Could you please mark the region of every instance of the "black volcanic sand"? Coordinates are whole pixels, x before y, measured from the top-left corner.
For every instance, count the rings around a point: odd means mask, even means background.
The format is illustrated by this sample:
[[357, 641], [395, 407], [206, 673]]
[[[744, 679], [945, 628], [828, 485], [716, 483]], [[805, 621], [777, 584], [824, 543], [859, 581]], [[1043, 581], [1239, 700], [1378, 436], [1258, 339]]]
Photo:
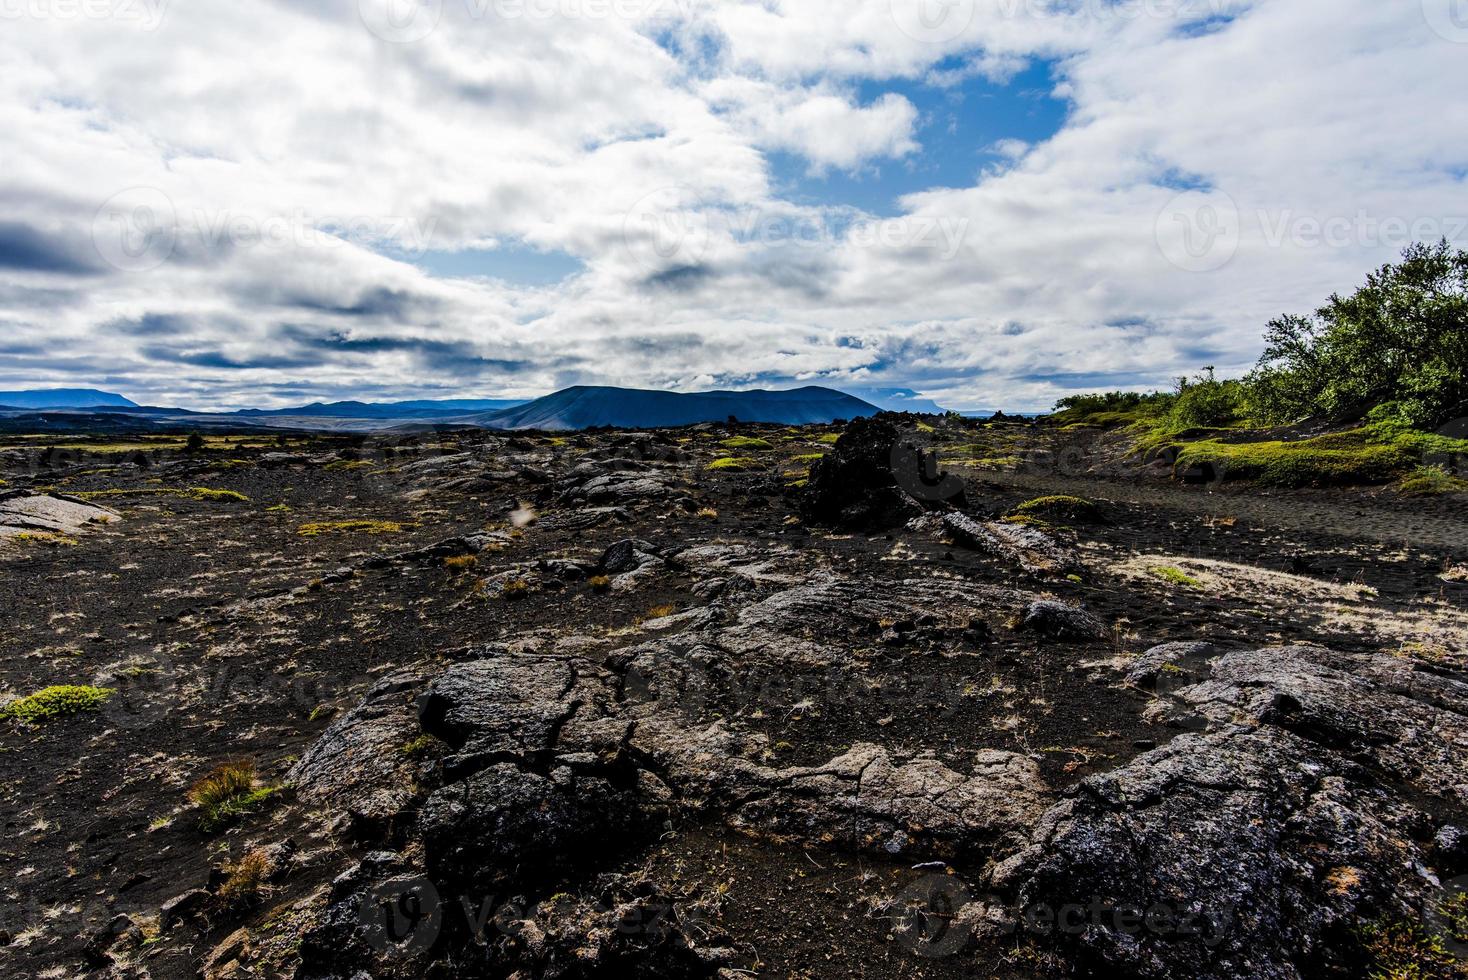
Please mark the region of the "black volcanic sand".
[[[0, 850], [0, 975], [71, 977], [89, 972], [88, 938], [121, 912], [141, 922], [252, 845], [292, 838], [301, 857], [263, 905], [173, 927], [145, 944], [137, 959], [156, 977], [194, 977], [212, 946], [241, 925], [268, 936], [273, 910], [313, 892], [348, 866], [352, 855], [307, 821], [288, 790], [224, 833], [204, 834], [185, 794], [197, 778], [225, 760], [253, 759], [265, 779], [278, 781], [337, 714], [353, 707], [376, 677], [403, 666], [451, 662], [457, 649], [543, 627], [594, 635], [631, 628], [647, 616], [699, 606], [694, 579], [672, 572], [631, 593], [598, 594], [582, 581], [513, 602], [474, 587], [497, 568], [554, 554], [594, 562], [608, 544], [633, 535], [667, 548], [712, 542], [777, 543], [882, 581], [942, 574], [1045, 592], [1086, 605], [1116, 629], [1108, 640], [1060, 646], [1017, 631], [1009, 616], [989, 616], [989, 636], [932, 647], [862, 648], [858, 678], [776, 676], [713, 692], [691, 711], [768, 735], [782, 765], [819, 764], [863, 740], [955, 759], [984, 747], [1029, 753], [1053, 788], [1115, 767], [1178, 732], [1144, 721], [1147, 697], [1116, 682], [1115, 662], [1161, 641], [1205, 639], [1241, 644], [1313, 639], [1346, 649], [1380, 647], [1381, 639], [1331, 615], [1331, 605], [1180, 587], [1155, 576], [1123, 576], [1113, 571], [1138, 554], [1216, 559], [1325, 583], [1369, 586], [1381, 613], [1418, 614], [1426, 601], [1463, 609], [1468, 583], [1445, 581], [1443, 571], [1468, 560], [1462, 500], [1403, 501], [1380, 489], [1264, 493], [1248, 487], [1183, 488], [1142, 472], [1101, 477], [1030, 470], [968, 470], [970, 512], [994, 517], [1039, 494], [1075, 493], [1099, 502], [1106, 522], [1057, 530], [1087, 561], [1085, 580], [1036, 583], [1015, 568], [914, 532], [833, 535], [794, 522], [793, 487], [828, 427], [721, 426], [711, 433], [671, 433], [701, 463], [725, 454], [756, 456], [767, 468], [751, 473], [689, 469], [696, 504], [718, 511], [697, 516], [659, 501], [634, 510], [635, 523], [568, 532], [540, 522], [514, 529], [509, 514], [527, 500], [546, 518], [558, 512], [547, 484], [518, 477], [477, 495], [429, 494], [345, 437], [298, 438], [290, 449], [338, 456], [338, 466], [264, 468], [259, 457], [282, 447], [261, 437], [189, 458], [170, 448], [145, 468], [111, 466], [130, 454], [73, 453], [59, 471], [12, 452], [1, 475], [11, 489], [51, 488], [60, 493], [204, 487], [239, 492], [247, 502], [162, 494], [100, 498], [124, 519], [65, 543], [0, 544], [0, 690], [20, 696], [48, 686], [130, 676], [126, 703], [33, 728], [0, 723], [0, 786], [6, 839]], [[621, 870], [644, 870], [675, 889], [718, 889], [725, 897], [720, 925], [756, 954], [760, 976], [968, 976], [973, 962], [915, 957], [873, 905], [930, 871], [901, 862], [764, 841], [703, 820], [680, 824]], [[509, 544], [464, 575], [435, 563], [406, 563], [334, 577], [339, 567], [488, 527], [508, 534]], [[565, 468], [615, 434], [522, 437], [514, 451], [546, 453], [550, 469]], [[1015, 944], [987, 967], [995, 977], [1037, 977], [1052, 966], [1043, 954]], [[351, 520], [396, 521], [402, 526], [302, 536], [303, 524]], [[737, 433], [772, 439], [776, 452], [719, 449], [716, 439]], [[160, 477], [177, 461], [214, 464], [212, 471]], [[1019, 424], [1000, 430], [1015, 445], [1035, 431]], [[445, 435], [431, 452], [450, 454], [461, 436]]]

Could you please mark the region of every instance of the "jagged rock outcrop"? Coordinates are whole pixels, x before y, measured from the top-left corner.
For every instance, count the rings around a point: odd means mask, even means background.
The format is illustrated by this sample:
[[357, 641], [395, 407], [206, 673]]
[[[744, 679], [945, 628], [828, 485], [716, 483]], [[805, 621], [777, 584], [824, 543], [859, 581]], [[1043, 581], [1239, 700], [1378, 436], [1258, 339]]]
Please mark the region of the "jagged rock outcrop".
[[[1087, 779], [1044, 816], [1028, 847], [999, 866], [993, 883], [1010, 892], [1018, 909], [1077, 907], [1076, 927], [1054, 936], [1095, 969], [1138, 977], [1279, 978], [1353, 974], [1361, 962], [1363, 923], [1422, 919], [1442, 893], [1434, 862], [1434, 810], [1463, 810], [1468, 792], [1468, 686], [1462, 679], [1418, 671], [1407, 661], [1381, 654], [1354, 655], [1300, 646], [1223, 653], [1212, 661], [1208, 678], [1170, 692], [1169, 713], [1198, 712], [1216, 727], [1207, 733], [1183, 735], [1113, 772]], [[1119, 910], [1139, 910], [1144, 916], [1116, 917]]]
[[941, 506], [963, 500], [963, 481], [930, 472], [931, 462], [903, 442], [895, 426], [879, 417], [853, 420], [828, 454], [813, 464], [800, 504], [802, 517], [814, 524], [862, 530], [883, 530], [901, 525], [924, 513], [925, 505]]

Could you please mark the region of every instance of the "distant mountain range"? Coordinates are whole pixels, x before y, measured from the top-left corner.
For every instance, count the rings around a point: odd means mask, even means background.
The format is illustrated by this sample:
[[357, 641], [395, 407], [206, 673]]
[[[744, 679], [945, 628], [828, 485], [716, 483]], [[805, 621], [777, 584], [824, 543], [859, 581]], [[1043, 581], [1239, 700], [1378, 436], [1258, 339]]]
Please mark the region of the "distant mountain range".
[[671, 427], [736, 418], [748, 422], [768, 422], [794, 425], [820, 423], [878, 414], [879, 408], [840, 391], [814, 386], [788, 391], [725, 391], [686, 393], [577, 385], [517, 407], [463, 417], [454, 421], [493, 429], [562, 431], [608, 426], [623, 428]]
[[315, 403], [297, 408], [270, 410], [248, 409], [235, 413], [241, 415], [376, 419], [391, 418], [430, 418], [499, 410], [525, 404], [526, 399], [451, 399], [447, 400], [424, 400], [378, 403], [347, 401], [328, 403]]
[[77, 408], [105, 407], [132, 408], [138, 407], [136, 403], [120, 395], [92, 389], [44, 389], [19, 391], [0, 391], [0, 406], [21, 409]]
[[[703, 422], [722, 422], [732, 417], [741, 421], [799, 425], [875, 415], [881, 408], [845, 392], [814, 386], [782, 391], [761, 390], [684, 393], [599, 386], [577, 386], [529, 402], [483, 399], [380, 403], [342, 402], [273, 410], [249, 409], [233, 412], [194, 412], [182, 409], [139, 406], [124, 397], [93, 390], [0, 393], [0, 416], [10, 416], [8, 428], [26, 425], [74, 432], [81, 421], [76, 415], [87, 414], [98, 425], [104, 412], [109, 425], [128, 425], [141, 429], [164, 425], [217, 429], [248, 427], [366, 431], [446, 425], [505, 430], [569, 431], [602, 426], [625, 428], [675, 427]], [[898, 398], [909, 408], [923, 404], [919, 398]], [[45, 419], [28, 413], [47, 412]]]

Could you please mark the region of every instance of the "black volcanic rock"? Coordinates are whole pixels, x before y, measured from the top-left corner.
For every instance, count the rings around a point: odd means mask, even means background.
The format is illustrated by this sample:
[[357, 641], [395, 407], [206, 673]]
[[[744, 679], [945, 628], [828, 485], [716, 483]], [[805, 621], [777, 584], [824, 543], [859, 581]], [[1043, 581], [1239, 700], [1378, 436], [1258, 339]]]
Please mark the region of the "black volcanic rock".
[[899, 526], [924, 513], [924, 503], [937, 506], [963, 500], [962, 481], [942, 475], [932, 475], [933, 465], [914, 447], [904, 443], [896, 427], [882, 418], [853, 420], [831, 451], [812, 466], [806, 491], [801, 501], [801, 514], [810, 523], [866, 530], [883, 530]]

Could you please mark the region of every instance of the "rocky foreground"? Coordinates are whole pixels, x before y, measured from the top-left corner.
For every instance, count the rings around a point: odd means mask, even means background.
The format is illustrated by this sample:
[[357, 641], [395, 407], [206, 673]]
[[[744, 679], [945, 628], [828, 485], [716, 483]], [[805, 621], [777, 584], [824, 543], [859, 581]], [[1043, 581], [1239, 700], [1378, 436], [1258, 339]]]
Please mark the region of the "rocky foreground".
[[[243, 440], [184, 451], [143, 446], [0, 450], [9, 487], [0, 505], [3, 685], [17, 699], [56, 684], [104, 691], [94, 709], [10, 722], [0, 736], [8, 835], [0, 971], [12, 976], [399, 977], [1093, 976], [1162, 978], [1457, 977], [1468, 975], [1468, 539], [1451, 504], [1413, 506], [1348, 492], [1261, 497], [1245, 488], [1176, 488], [1147, 476], [1089, 475], [1039, 427], [883, 417], [841, 429], [736, 426], [554, 438], [443, 434], [401, 441]], [[971, 463], [946, 475], [931, 451]]]

